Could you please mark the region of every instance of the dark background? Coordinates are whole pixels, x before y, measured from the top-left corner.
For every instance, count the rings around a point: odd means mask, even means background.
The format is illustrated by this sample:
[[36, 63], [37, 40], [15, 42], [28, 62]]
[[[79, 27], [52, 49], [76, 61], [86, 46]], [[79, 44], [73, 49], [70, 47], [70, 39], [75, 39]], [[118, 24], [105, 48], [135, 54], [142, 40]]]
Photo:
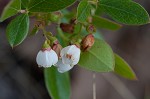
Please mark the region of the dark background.
[[[110, 44], [114, 51], [124, 58], [131, 66], [137, 75], [139, 81], [133, 81], [127, 80], [116, 75], [112, 73], [96, 73], [97, 98], [98, 99], [150, 99], [150, 25], [146, 25], [142, 26], [123, 26], [123, 28], [117, 31], [111, 31], [101, 30], [106, 41]], [[36, 65], [35, 59], [37, 54], [40, 49], [44, 39], [41, 33], [33, 37], [28, 37], [22, 44], [18, 46], [13, 49], [9, 46], [5, 33], [6, 27], [8, 23], [9, 23], [11, 19], [9, 19], [4, 22], [0, 24], [0, 99], [50, 99], [50, 98], [45, 87], [43, 74], [43, 70]], [[71, 71], [71, 76], [72, 90], [71, 99], [92, 99], [92, 81], [93, 81], [92, 77], [93, 73], [92, 72], [76, 66]], [[150, 13], [150, 0], [135, 0], [139, 3], [144, 6], [146, 10]], [[0, 14], [5, 6], [9, 0], [0, 0]], [[31, 26], [33, 24], [31, 21]]]

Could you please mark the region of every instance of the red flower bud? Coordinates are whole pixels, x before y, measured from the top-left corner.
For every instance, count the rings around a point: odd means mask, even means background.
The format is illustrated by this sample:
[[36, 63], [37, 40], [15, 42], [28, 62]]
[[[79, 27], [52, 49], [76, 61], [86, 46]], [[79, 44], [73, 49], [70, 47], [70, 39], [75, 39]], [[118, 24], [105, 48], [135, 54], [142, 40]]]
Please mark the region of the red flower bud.
[[73, 24], [62, 23], [60, 24], [60, 28], [61, 28], [63, 32], [72, 33], [74, 32], [74, 25]]
[[82, 50], [85, 51], [89, 50], [93, 45], [95, 41], [94, 36], [92, 34], [88, 34], [88, 35], [84, 37], [81, 43], [82, 43]]

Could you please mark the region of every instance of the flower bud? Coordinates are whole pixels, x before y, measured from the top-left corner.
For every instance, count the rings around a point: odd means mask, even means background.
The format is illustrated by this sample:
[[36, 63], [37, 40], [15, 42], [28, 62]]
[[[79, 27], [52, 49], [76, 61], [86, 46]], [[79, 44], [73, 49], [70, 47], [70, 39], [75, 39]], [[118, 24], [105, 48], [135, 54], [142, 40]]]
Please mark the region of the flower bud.
[[93, 7], [91, 10], [91, 15], [94, 16], [96, 11], [95, 7], [94, 9]]
[[45, 22], [43, 21], [36, 21], [35, 23], [35, 27], [40, 28], [38, 29], [42, 29], [45, 25]]
[[44, 21], [46, 19], [47, 15], [46, 13], [34, 13], [36, 17], [37, 20], [43, 20]]
[[96, 32], [96, 27], [95, 29], [94, 25], [91, 24], [87, 26], [86, 29], [88, 33], [91, 33]]
[[23, 13], [27, 13], [27, 10], [20, 10], [20, 13], [25, 14]]
[[53, 43], [54, 45], [59, 44], [59, 41], [57, 39], [53, 41]]
[[93, 19], [91, 16], [87, 18], [87, 22], [90, 23], [92, 23]]
[[62, 59], [62, 63], [65, 64], [69, 64], [70, 66], [74, 66], [75, 65], [79, 62], [80, 56], [80, 52], [81, 52], [79, 48], [78, 47], [74, 45], [69, 45], [71, 46], [68, 46], [62, 49], [60, 55]]
[[59, 43], [56, 37], [52, 36], [47, 36], [47, 37], [50, 41], [51, 42], [51, 46], [55, 45], [53, 44], [58, 44]]
[[62, 13], [59, 11], [51, 13], [50, 17], [50, 21], [54, 22], [58, 22], [62, 16]]
[[54, 44], [52, 48], [56, 53], [58, 57], [59, 59], [60, 57], [60, 53], [62, 49], [62, 46], [58, 43], [56, 44]]
[[74, 32], [74, 25], [73, 24], [62, 23], [60, 24], [60, 28], [61, 28], [63, 32], [72, 33]]
[[88, 34], [88, 35], [84, 37], [81, 43], [82, 43], [82, 50], [85, 51], [89, 50], [93, 45], [95, 41], [94, 36], [92, 34]]

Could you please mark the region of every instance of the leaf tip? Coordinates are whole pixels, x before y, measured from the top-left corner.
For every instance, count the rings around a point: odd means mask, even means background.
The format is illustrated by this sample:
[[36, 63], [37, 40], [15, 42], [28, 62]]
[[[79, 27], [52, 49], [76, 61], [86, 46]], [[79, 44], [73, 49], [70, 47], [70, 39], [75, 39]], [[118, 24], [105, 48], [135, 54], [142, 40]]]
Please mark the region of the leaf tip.
[[16, 45], [12, 44], [14, 43], [9, 43], [12, 49], [18, 45]]
[[122, 28], [123, 26], [124, 25], [118, 24], [119, 28]]
[[149, 24], [150, 22], [150, 17], [148, 22]]
[[13, 51], [14, 46], [12, 44], [11, 47]]
[[135, 73], [133, 79], [130, 80], [140, 81], [139, 80], [136, 74]]
[[12, 49], [17, 46], [20, 44], [13, 45], [15, 44], [10, 44], [10, 45]]
[[139, 80], [135, 72], [131, 69], [133, 73], [131, 78], [129, 79], [131, 80], [138, 81]]

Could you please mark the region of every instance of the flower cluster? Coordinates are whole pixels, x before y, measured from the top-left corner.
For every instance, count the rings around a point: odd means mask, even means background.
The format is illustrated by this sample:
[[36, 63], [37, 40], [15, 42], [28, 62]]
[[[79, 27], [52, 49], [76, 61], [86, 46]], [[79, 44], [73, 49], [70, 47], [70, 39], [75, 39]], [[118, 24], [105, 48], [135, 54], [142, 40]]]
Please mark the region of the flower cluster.
[[41, 67], [51, 67], [52, 65], [57, 67], [57, 68], [60, 73], [64, 73], [64, 72], [68, 71], [74, 67], [74, 65], [75, 65], [79, 62], [80, 56], [80, 48], [79, 48], [75, 45], [71, 45], [66, 47], [62, 49], [61, 45], [59, 44], [57, 44], [53, 46], [53, 49], [50, 48], [50, 46], [46, 48], [44, 48], [40, 51], [38, 52], [37, 56], [36, 61], [40, 68]]
[[[44, 44], [42, 50], [38, 52], [37, 56], [36, 61], [40, 68], [41, 67], [49, 67], [53, 66], [57, 67], [57, 70], [61, 73], [67, 72], [68, 71], [73, 68], [76, 64], [78, 64], [80, 57], [80, 55], [81, 51], [82, 50], [82, 51], [86, 51], [90, 49], [93, 46], [94, 42], [94, 36], [91, 34], [89, 34], [83, 38], [81, 42], [81, 44], [75, 43], [66, 47], [62, 48], [62, 47], [59, 43], [57, 39], [53, 38], [53, 43], [51, 44], [50, 45], [48, 41], [47, 40]], [[80, 47], [81, 45], [81, 50]]]

